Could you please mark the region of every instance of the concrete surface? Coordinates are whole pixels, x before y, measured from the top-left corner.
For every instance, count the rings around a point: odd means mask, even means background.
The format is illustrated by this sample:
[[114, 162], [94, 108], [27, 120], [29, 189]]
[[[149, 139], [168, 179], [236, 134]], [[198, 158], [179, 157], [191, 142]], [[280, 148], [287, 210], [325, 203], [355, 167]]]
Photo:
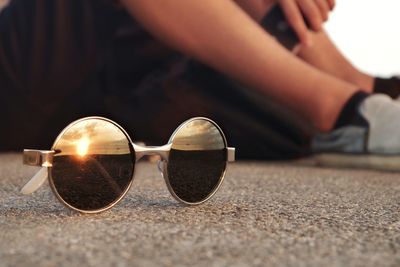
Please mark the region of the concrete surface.
[[317, 266], [400, 266], [400, 174], [369, 171], [324, 169], [292, 164], [238, 162], [229, 168], [224, 185], [211, 201], [201, 206], [187, 207], [177, 204], [170, 195], [155, 165], [140, 163], [133, 186], [125, 199], [110, 211], [96, 215], [82, 215], [68, 210], [56, 201], [47, 184], [32, 196], [23, 196], [18, 193], [19, 188], [35, 172], [35, 168], [22, 166], [20, 154], [0, 154], [0, 266]]

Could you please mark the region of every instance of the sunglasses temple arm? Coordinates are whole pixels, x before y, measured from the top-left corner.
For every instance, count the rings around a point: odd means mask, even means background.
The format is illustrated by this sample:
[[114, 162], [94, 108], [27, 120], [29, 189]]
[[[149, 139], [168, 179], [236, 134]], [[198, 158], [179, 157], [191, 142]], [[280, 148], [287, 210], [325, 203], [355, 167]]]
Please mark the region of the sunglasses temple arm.
[[48, 168], [46, 167], [42, 167], [29, 181], [28, 183], [24, 185], [20, 192], [25, 195], [31, 194], [37, 190], [41, 187], [48, 177]]
[[53, 157], [55, 152], [53, 151], [30, 150], [26, 149], [23, 153], [23, 162], [25, 165], [36, 166], [42, 167], [29, 181], [28, 183], [24, 185], [20, 192], [23, 194], [30, 194], [34, 192], [41, 187], [48, 177], [48, 168], [52, 167]]

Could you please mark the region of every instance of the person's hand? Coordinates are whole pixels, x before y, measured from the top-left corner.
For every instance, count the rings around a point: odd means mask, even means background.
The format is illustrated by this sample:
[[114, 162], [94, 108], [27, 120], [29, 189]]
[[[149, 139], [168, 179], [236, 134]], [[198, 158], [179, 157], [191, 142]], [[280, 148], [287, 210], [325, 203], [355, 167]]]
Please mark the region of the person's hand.
[[[335, 0], [279, 0], [279, 3], [282, 8], [289, 23], [292, 27], [298, 36], [301, 43], [307, 46], [311, 46], [312, 44], [309, 28], [311, 29], [311, 30], [318, 31], [322, 30], [322, 24], [327, 21], [329, 12], [334, 8], [335, 4]], [[308, 22], [309, 27], [306, 27]], [[306, 18], [307, 23], [305, 21]]]

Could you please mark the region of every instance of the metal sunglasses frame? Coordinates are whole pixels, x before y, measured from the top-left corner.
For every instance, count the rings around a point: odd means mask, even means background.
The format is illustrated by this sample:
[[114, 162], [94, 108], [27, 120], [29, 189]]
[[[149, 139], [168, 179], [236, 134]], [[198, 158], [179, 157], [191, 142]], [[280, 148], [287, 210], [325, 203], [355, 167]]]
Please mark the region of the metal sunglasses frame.
[[47, 179], [53, 192], [57, 198], [62, 204], [71, 209], [83, 213], [98, 213], [107, 210], [111, 208], [121, 201], [130, 189], [134, 180], [135, 172], [135, 167], [130, 181], [124, 192], [114, 201], [108, 205], [100, 209], [94, 210], [81, 210], [66, 203], [58, 193], [53, 181], [50, 169], [52, 165], [55, 152], [54, 147], [67, 130], [75, 124], [85, 120], [93, 119], [102, 120], [110, 123], [122, 131], [133, 148], [135, 155], [135, 164], [143, 157], [149, 155], [158, 155], [162, 158], [159, 162], [158, 167], [166, 183], [168, 189], [172, 196], [179, 202], [190, 206], [202, 204], [214, 196], [223, 182], [226, 172], [227, 163], [220, 179], [219, 183], [215, 188], [206, 198], [198, 202], [187, 202], [178, 197], [172, 188], [169, 181], [167, 169], [169, 158], [169, 153], [174, 139], [179, 130], [189, 123], [195, 120], [204, 120], [209, 122], [216, 127], [222, 136], [227, 153], [227, 162], [235, 162], [235, 148], [227, 146], [226, 138], [221, 128], [213, 120], [203, 117], [195, 117], [185, 121], [174, 131], [166, 145], [160, 146], [142, 146], [134, 143], [127, 132], [117, 123], [104, 117], [93, 116], [79, 119], [69, 124], [58, 136], [52, 146], [52, 150], [41, 150], [25, 149], [23, 153], [23, 164], [33, 166], [43, 167], [42, 169], [30, 179], [21, 190], [21, 194], [31, 194], [40, 188]]

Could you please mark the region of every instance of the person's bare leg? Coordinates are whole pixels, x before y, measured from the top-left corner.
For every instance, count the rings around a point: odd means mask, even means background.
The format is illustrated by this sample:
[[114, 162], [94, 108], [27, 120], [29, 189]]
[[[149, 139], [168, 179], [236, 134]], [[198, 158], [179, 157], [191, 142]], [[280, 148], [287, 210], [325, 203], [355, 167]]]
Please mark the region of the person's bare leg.
[[[298, 57], [317, 68], [338, 78], [356, 85], [360, 88], [368, 92], [372, 92], [374, 81], [374, 77], [368, 75], [360, 71], [351, 64], [337, 48], [324, 30], [319, 32], [311, 32], [312, 41], [313, 45], [310, 47], [300, 46], [296, 50]], [[272, 0], [236, 0], [234, 1], [256, 21], [261, 21], [263, 17], [267, 15], [272, 6], [276, 4], [276, 1]]]
[[312, 33], [313, 43], [313, 47], [307, 47], [301, 46], [298, 55], [302, 59], [315, 67], [336, 77], [356, 85], [367, 92], [372, 92], [374, 82], [374, 78], [360, 71], [349, 62], [333, 43], [326, 32], [322, 31], [317, 33]]
[[300, 60], [279, 44], [251, 18], [232, 1], [224, 0], [181, 1], [177, 0], [164, 1], [130, 0], [122, 0], [123, 4], [144, 27], [155, 36], [176, 49], [199, 60], [262, 93], [296, 112], [309, 122], [319, 131], [331, 131], [337, 119], [345, 104], [358, 90], [358, 86], [336, 78]]

